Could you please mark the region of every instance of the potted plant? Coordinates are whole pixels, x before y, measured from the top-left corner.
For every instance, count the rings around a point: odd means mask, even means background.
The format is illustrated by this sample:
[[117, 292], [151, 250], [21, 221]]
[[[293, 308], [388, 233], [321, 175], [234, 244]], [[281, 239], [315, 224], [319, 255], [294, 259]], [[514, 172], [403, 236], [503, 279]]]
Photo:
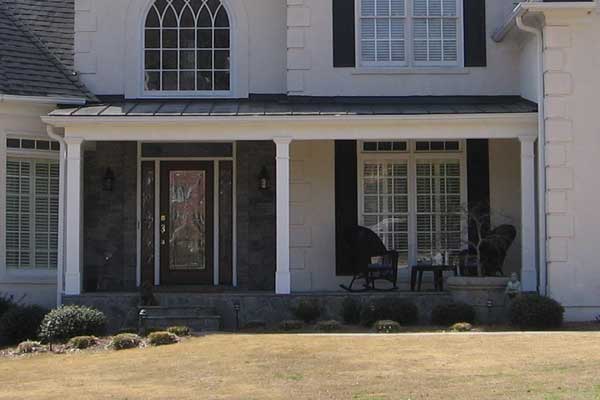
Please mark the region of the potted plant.
[[514, 226], [507, 223], [491, 228], [491, 209], [485, 205], [480, 204], [470, 207], [463, 207], [462, 214], [469, 230], [468, 234], [463, 234], [465, 244], [467, 248], [458, 259], [459, 276], [448, 277], [447, 286], [454, 299], [471, 305], [476, 308], [478, 319], [483, 322], [494, 322], [503, 318], [505, 298], [504, 294], [509, 278], [503, 275], [503, 266], [506, 255], [516, 236], [516, 230]]

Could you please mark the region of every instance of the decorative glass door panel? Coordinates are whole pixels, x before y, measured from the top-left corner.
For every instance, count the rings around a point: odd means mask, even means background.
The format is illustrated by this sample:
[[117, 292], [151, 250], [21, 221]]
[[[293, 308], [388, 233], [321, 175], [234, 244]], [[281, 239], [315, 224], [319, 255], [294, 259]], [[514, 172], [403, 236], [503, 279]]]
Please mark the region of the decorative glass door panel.
[[206, 181], [206, 172], [199, 170], [191, 171], [171, 170], [169, 174], [170, 209], [169, 228], [169, 269], [174, 270], [206, 270], [206, 195], [205, 191]]
[[378, 234], [388, 249], [399, 251], [399, 265], [404, 266], [408, 264], [409, 234], [408, 165], [407, 161], [397, 160], [391, 161], [378, 160], [374, 161], [365, 161], [362, 166], [363, 197], [362, 202], [362, 224]]
[[212, 284], [213, 277], [213, 167], [211, 162], [161, 162], [161, 203], [160, 226], [161, 264], [161, 284]]

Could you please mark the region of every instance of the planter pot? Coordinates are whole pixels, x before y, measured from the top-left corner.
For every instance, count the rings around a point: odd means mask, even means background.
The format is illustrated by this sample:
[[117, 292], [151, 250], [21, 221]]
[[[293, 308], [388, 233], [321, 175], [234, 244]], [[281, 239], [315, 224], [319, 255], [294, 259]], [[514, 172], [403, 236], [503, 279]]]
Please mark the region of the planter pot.
[[447, 287], [455, 301], [463, 302], [469, 304], [474, 307], [476, 312], [478, 321], [484, 323], [501, 323], [507, 321], [507, 301], [505, 295], [505, 289], [509, 279], [508, 277], [449, 277], [447, 281]]

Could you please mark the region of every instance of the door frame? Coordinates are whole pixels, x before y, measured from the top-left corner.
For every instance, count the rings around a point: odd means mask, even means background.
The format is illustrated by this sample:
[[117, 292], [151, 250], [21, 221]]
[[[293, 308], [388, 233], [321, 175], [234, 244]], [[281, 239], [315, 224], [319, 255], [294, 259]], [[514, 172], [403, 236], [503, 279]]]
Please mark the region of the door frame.
[[[147, 142], [137, 141], [137, 147], [137, 234], [136, 281], [138, 288], [141, 284], [141, 254], [142, 250], [141, 235], [141, 219], [142, 165], [142, 161], [153, 161], [155, 170], [155, 222], [160, 220], [160, 169], [161, 161], [213, 161], [214, 183], [216, 186], [219, 181], [221, 161], [232, 161], [232, 276], [232, 287], [238, 287], [237, 250], [237, 142], [227, 142], [232, 144], [232, 157], [142, 157], [142, 144]], [[220, 280], [219, 274], [220, 268], [219, 228], [220, 224], [219, 198], [219, 190], [215, 186], [213, 205], [214, 210], [213, 225], [213, 248], [213, 285], [218, 287]], [[160, 267], [161, 263], [160, 256], [160, 228], [159, 223], [155, 223], [154, 240], [154, 286], [161, 286]], [[218, 141], [223, 143], [228, 141]]]

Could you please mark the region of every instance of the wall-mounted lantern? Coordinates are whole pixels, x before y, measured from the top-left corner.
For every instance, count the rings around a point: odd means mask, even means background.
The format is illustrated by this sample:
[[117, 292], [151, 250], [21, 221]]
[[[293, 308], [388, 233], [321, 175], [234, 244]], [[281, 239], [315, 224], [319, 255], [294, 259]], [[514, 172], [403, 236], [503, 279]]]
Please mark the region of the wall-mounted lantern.
[[113, 191], [115, 177], [114, 173], [111, 168], [107, 168], [102, 181], [102, 187], [104, 191]]
[[271, 188], [271, 184], [270, 177], [267, 170], [265, 166], [263, 166], [258, 177], [259, 181], [259, 189], [265, 191], [263, 190], [268, 190]]

